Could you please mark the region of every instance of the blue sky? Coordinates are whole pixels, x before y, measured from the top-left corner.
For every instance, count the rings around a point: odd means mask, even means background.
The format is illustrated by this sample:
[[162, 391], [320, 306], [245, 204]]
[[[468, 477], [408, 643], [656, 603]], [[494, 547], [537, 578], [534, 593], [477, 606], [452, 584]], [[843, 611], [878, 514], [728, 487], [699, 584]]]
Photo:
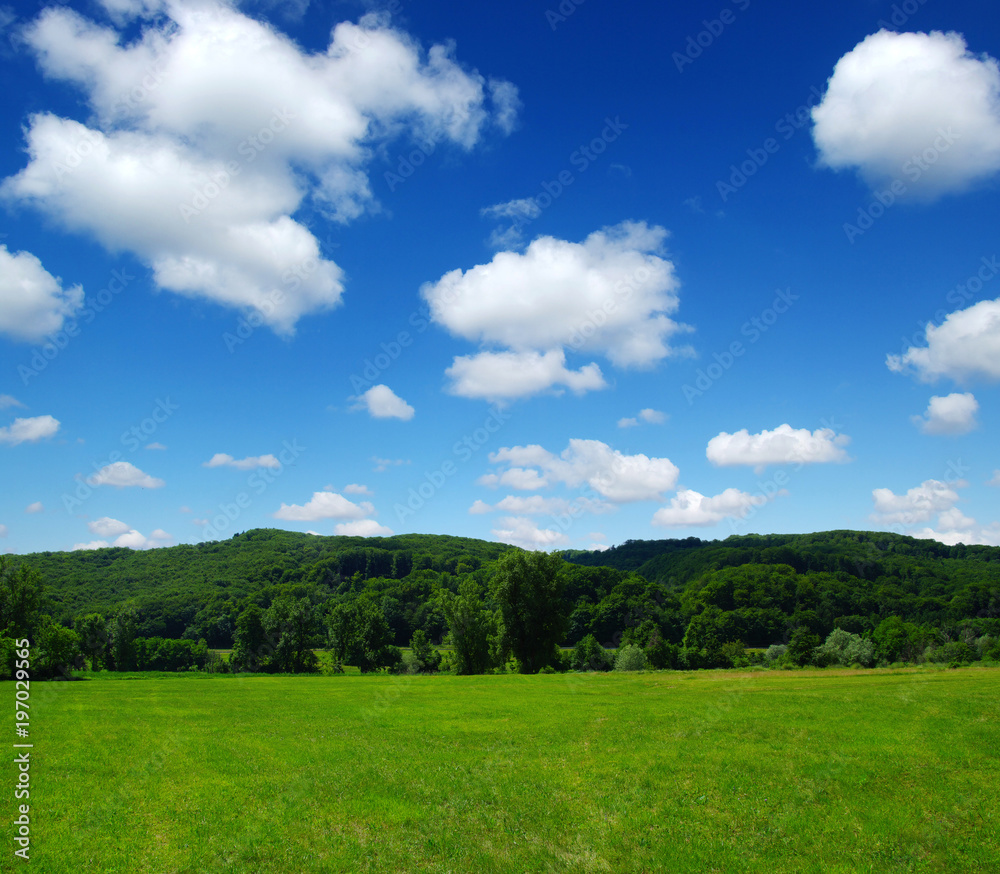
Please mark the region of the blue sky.
[[464, 10], [442, 3], [245, 3], [106, 0], [92, 3], [0, 5], [0, 69], [3, 79], [0, 167], [0, 550], [18, 553], [116, 545], [143, 548], [216, 539], [264, 525], [325, 534], [444, 533], [513, 542], [530, 548], [598, 548], [632, 539], [857, 528], [895, 531], [952, 542], [1000, 544], [1000, 285], [996, 220], [1000, 158], [1000, 16], [979, 2], [847, 2], [840, 4], [514, 2]]

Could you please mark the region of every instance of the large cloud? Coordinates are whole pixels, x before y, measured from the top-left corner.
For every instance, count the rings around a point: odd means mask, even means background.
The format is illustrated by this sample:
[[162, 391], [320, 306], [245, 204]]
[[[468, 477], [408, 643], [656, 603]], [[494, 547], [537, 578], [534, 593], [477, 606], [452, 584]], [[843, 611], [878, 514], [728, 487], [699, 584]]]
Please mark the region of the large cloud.
[[84, 294], [79, 284], [65, 290], [60, 280], [47, 272], [37, 257], [24, 251], [11, 254], [4, 245], [0, 245], [0, 332], [18, 340], [37, 342], [61, 329], [66, 318], [71, 316], [82, 306]]
[[179, 1], [167, 4], [114, 3], [118, 20], [155, 11], [161, 15], [143, 21], [142, 37], [126, 44], [124, 33], [98, 25], [65, 8], [46, 9], [25, 33], [44, 73], [82, 88], [94, 115], [87, 125], [46, 113], [34, 114], [27, 127], [29, 165], [2, 186], [6, 197], [33, 204], [67, 228], [91, 234], [110, 250], [129, 249], [149, 264], [160, 287], [234, 307], [255, 309], [274, 330], [290, 334], [300, 316], [337, 306], [344, 288], [341, 268], [323, 256], [314, 234], [292, 216], [306, 199], [331, 221], [345, 222], [376, 206], [366, 170], [377, 147], [400, 135], [472, 148], [490, 121], [490, 95], [498, 128], [509, 132], [517, 89], [460, 68], [445, 45], [434, 45], [425, 53], [410, 37], [374, 15], [335, 26], [326, 52], [308, 55], [282, 33], [224, 3]]
[[535, 239], [524, 252], [499, 251], [489, 263], [447, 273], [437, 281], [423, 285], [420, 292], [430, 307], [433, 320], [458, 337], [505, 351], [483, 351], [474, 356], [458, 358], [449, 372], [457, 394], [495, 398], [526, 396], [560, 384], [579, 392], [604, 386], [599, 367], [592, 362], [576, 372], [565, 367], [565, 349], [589, 355], [602, 355], [618, 367], [646, 367], [678, 351], [668, 341], [684, 327], [669, 318], [678, 308], [677, 283], [672, 263], [661, 256], [666, 230], [629, 221], [591, 234], [580, 244], [545, 236]]
[[845, 462], [849, 460], [844, 447], [851, 439], [845, 435], [837, 435], [831, 428], [824, 428], [811, 432], [807, 429], [793, 429], [789, 424], [783, 424], [770, 431], [765, 430], [757, 434], [750, 434], [746, 428], [732, 434], [722, 432], [710, 440], [705, 453], [711, 463], [718, 466], [750, 465], [759, 470], [773, 464]]
[[340, 519], [359, 519], [374, 514], [374, 506], [369, 502], [355, 504], [336, 492], [328, 491], [317, 491], [305, 505], [289, 505], [282, 503], [278, 511], [273, 514], [275, 518], [293, 521], [312, 521], [331, 518]]
[[949, 483], [931, 479], [923, 482], [919, 487], [910, 488], [904, 495], [897, 495], [887, 488], [877, 488], [873, 490], [874, 512], [871, 517], [873, 521], [883, 524], [911, 525], [929, 521], [935, 515], [952, 509], [960, 498], [955, 488], [963, 486], [965, 482]]
[[979, 405], [973, 394], [968, 393], [953, 393], [946, 396], [932, 396], [924, 415], [910, 417], [914, 423], [923, 433], [937, 435], [959, 435], [967, 433], [977, 426], [976, 415]]
[[926, 346], [910, 348], [901, 355], [888, 355], [886, 363], [890, 370], [901, 373], [912, 372], [925, 382], [933, 382], [943, 376], [958, 381], [965, 381], [973, 378], [1000, 379], [1000, 299], [981, 301], [965, 309], [950, 313], [939, 327], [929, 323], [925, 329]]
[[49, 414], [43, 416], [24, 418], [16, 418], [12, 424], [8, 426], [0, 427], [0, 444], [17, 445], [24, 442], [35, 442], [52, 436], [59, 430], [60, 422]]
[[763, 495], [753, 495], [734, 488], [728, 488], [718, 495], [709, 497], [690, 489], [681, 490], [671, 500], [669, 506], [657, 510], [652, 519], [652, 525], [666, 527], [706, 527], [715, 525], [726, 518], [744, 518], [752, 508], [765, 503], [770, 499]]
[[[490, 462], [510, 465], [509, 470], [496, 476], [496, 482], [514, 486], [523, 479], [525, 488], [536, 488], [560, 483], [570, 488], [588, 487], [607, 502], [616, 503], [663, 499], [663, 493], [675, 487], [679, 470], [668, 458], [649, 457], [643, 454], [626, 455], [597, 440], [571, 439], [567, 448], [558, 456], [537, 445], [503, 448], [490, 455]], [[504, 473], [519, 470], [519, 477], [504, 479]], [[483, 484], [493, 484], [493, 480], [486, 480]]]
[[895, 33], [883, 30], [868, 37], [837, 62], [822, 102], [813, 109], [813, 136], [823, 164], [836, 169], [854, 167], [873, 185], [898, 177], [910, 190], [928, 197], [964, 188], [1000, 169], [1000, 70], [995, 59], [971, 55], [962, 36], [956, 33]]

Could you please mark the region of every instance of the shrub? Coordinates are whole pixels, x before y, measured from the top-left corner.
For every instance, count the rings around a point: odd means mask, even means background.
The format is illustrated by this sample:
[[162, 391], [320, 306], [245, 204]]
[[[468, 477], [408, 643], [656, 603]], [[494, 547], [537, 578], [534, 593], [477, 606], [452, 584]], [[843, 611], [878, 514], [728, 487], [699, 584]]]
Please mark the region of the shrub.
[[815, 649], [813, 659], [815, 664], [822, 667], [833, 665], [848, 666], [856, 663], [865, 666], [870, 666], [874, 660], [874, 646], [872, 642], [838, 627], [832, 631], [824, 643]]
[[633, 644], [629, 644], [620, 648], [616, 653], [614, 671], [641, 671], [645, 669], [646, 665], [646, 657], [644, 651], [639, 647]]
[[577, 643], [570, 656], [571, 669], [578, 671], [606, 671], [611, 669], [611, 658], [607, 652], [601, 645], [593, 634], [589, 634]]
[[773, 644], [764, 651], [762, 663], [766, 666], [771, 667], [783, 661], [786, 655], [788, 647], [783, 644]]

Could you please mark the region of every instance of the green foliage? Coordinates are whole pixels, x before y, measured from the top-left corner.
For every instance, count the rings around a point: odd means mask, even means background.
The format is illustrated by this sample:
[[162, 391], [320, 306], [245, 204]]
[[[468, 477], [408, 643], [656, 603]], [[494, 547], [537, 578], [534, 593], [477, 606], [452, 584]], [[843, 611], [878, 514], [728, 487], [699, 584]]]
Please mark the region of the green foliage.
[[247, 672], [257, 672], [264, 669], [268, 663], [270, 653], [263, 621], [263, 611], [256, 605], [252, 604], [238, 617], [234, 639], [234, 644], [230, 657], [230, 668], [234, 673]]
[[835, 665], [848, 666], [859, 664], [865, 667], [870, 667], [875, 661], [875, 647], [873, 642], [838, 627], [828, 635], [825, 642], [816, 648], [813, 655], [813, 660], [816, 665], [823, 667]]
[[285, 673], [316, 673], [319, 669], [318, 660], [312, 648], [317, 626], [312, 606], [307, 598], [297, 599], [289, 595], [284, 595], [275, 600], [264, 614], [263, 625], [268, 641], [274, 646], [267, 666], [270, 672]]
[[581, 671], [607, 671], [611, 669], [613, 662], [611, 655], [602, 647], [596, 637], [591, 634], [576, 643], [571, 655], [570, 664], [572, 670]]
[[498, 560], [491, 582], [491, 594], [498, 607], [498, 639], [500, 652], [510, 652], [517, 661], [519, 672], [528, 674], [535, 673], [551, 662], [554, 649], [564, 638], [567, 627], [567, 610], [562, 596], [566, 581], [559, 575], [563, 562], [558, 556], [539, 552], [528, 553], [511, 551]]
[[790, 663], [800, 666], [808, 664], [812, 659], [814, 651], [821, 645], [821, 638], [807, 626], [799, 626], [793, 632], [789, 642], [786, 655]]
[[327, 616], [328, 639], [335, 664], [335, 670], [341, 670], [344, 664], [355, 666], [363, 673], [377, 672], [385, 669], [394, 670], [402, 664], [402, 654], [399, 648], [392, 644], [393, 636], [381, 606], [369, 597], [361, 597], [349, 603], [336, 604]]
[[430, 643], [426, 634], [421, 628], [414, 633], [410, 643], [410, 654], [412, 661], [412, 668], [411, 673], [434, 673], [438, 671], [441, 663], [441, 656]]
[[496, 633], [496, 619], [492, 611], [488, 611], [483, 603], [481, 586], [472, 578], [468, 577], [460, 584], [457, 594], [445, 589], [439, 591], [440, 604], [448, 623], [453, 651], [450, 661], [450, 669], [459, 674], [481, 674], [486, 672], [497, 662], [491, 645]]
[[45, 601], [42, 578], [38, 571], [26, 564], [16, 567], [7, 556], [0, 555], [0, 635], [16, 639], [28, 639], [35, 643], [37, 634], [43, 625]]
[[786, 658], [788, 647], [784, 644], [773, 644], [766, 649], [763, 658], [763, 665], [770, 667], [782, 663]]
[[79, 638], [81, 651], [84, 657], [89, 663], [91, 670], [96, 671], [107, 665], [109, 660], [109, 649], [110, 639], [106, 621], [103, 615], [96, 613], [91, 613], [76, 619], [74, 626]]
[[82, 667], [82, 656], [79, 637], [75, 631], [66, 628], [50, 620], [39, 627], [36, 633], [37, 644], [32, 665], [32, 673], [34, 678], [40, 679], [56, 677], [69, 677], [72, 670]]
[[633, 644], [629, 644], [620, 648], [615, 655], [614, 666], [614, 670], [618, 672], [630, 672], [641, 671], [646, 668], [646, 658], [645, 654], [641, 648]]

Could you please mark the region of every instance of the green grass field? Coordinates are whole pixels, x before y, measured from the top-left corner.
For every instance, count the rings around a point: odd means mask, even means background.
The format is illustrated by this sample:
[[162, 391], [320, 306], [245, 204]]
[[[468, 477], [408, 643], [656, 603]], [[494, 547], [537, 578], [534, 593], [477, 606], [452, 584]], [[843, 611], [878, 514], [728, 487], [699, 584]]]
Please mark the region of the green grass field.
[[[165, 675], [31, 686], [31, 869], [48, 874], [91, 872], [475, 872], [785, 872], [1000, 871], [1000, 668], [950, 670], [727, 672], [461, 677], [324, 676], [276, 677]], [[20, 870], [7, 815], [0, 870]], [[13, 811], [14, 767], [8, 767], [7, 811]], [[13, 712], [14, 684], [0, 684]]]

